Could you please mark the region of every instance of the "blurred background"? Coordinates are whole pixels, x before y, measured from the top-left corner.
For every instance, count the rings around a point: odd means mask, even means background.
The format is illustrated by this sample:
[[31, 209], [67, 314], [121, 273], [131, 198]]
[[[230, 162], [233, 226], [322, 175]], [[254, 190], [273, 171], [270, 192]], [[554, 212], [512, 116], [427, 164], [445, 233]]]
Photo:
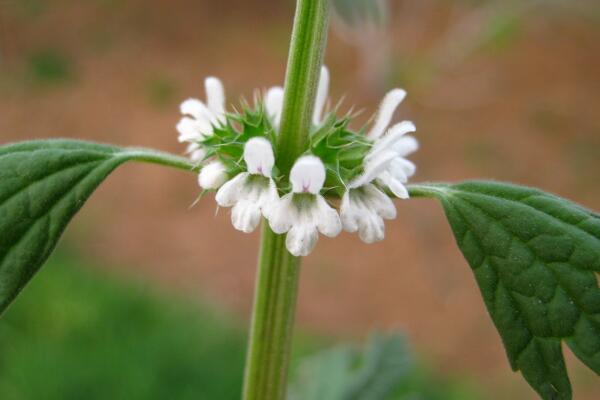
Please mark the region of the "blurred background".
[[[240, 391], [247, 326], [252, 300], [259, 234], [243, 235], [232, 228], [227, 210], [218, 211], [210, 196], [191, 207], [200, 190], [192, 176], [151, 166], [129, 165], [117, 171], [99, 190], [69, 228], [59, 251], [0, 322], [0, 399], [236, 399]], [[410, 92], [396, 118], [416, 121], [421, 149], [413, 158], [420, 169], [414, 181], [453, 181], [474, 178], [489, 178], [536, 186], [596, 209], [600, 208], [600, 4], [596, 0], [335, 0], [337, 9], [325, 59], [332, 73], [332, 99], [364, 111], [363, 123], [389, 88], [401, 86]], [[259, 89], [283, 82], [294, 2], [259, 0], [0, 0], [0, 138], [2, 142], [58, 136], [157, 148], [182, 154], [174, 127], [179, 118], [178, 103], [191, 96], [203, 98], [203, 78], [214, 74], [224, 80], [231, 104]], [[338, 342], [362, 343], [373, 330], [405, 332], [420, 365], [411, 378], [416, 382], [410, 399], [536, 399], [521, 377], [511, 372], [501, 342], [485, 309], [469, 267], [458, 252], [439, 206], [430, 200], [398, 202], [398, 219], [387, 225], [387, 239], [380, 244], [364, 245], [355, 234], [320, 240], [317, 249], [303, 264], [294, 366], [301, 357]], [[600, 383], [573, 356], [567, 354], [576, 399], [599, 399]]]

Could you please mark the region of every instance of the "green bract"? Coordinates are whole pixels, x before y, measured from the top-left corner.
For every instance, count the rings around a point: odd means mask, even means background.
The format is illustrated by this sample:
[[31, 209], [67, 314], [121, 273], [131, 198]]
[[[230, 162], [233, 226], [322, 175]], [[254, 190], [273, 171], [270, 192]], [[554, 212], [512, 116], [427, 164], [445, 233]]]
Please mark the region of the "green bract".
[[[206, 151], [206, 158], [215, 157], [219, 160], [226, 166], [229, 176], [234, 176], [241, 172], [247, 170], [243, 159], [244, 147], [247, 141], [254, 137], [265, 137], [273, 144], [276, 138], [276, 133], [265, 111], [264, 105], [260, 102], [253, 107], [244, 102], [242, 105], [242, 112], [225, 114], [226, 124], [213, 125], [214, 133], [198, 142]], [[278, 178], [278, 171], [273, 171], [274, 178]]]
[[341, 198], [346, 190], [345, 186], [363, 172], [363, 160], [374, 144], [364, 134], [364, 129], [357, 133], [350, 130], [348, 125], [352, 121], [350, 116], [339, 118], [332, 112], [327, 117], [322, 125], [310, 137], [310, 144], [311, 152], [322, 160], [326, 168], [327, 176], [324, 189], [328, 195]]
[[[346, 190], [345, 186], [363, 172], [363, 160], [374, 144], [364, 134], [364, 129], [354, 133], [350, 128], [351, 116], [338, 117], [335, 113], [331, 111], [319, 126], [314, 127], [309, 137], [310, 143], [306, 154], [313, 154], [320, 158], [326, 167], [327, 176], [323, 191], [325, 196], [341, 198]], [[252, 137], [264, 137], [269, 140], [273, 147], [275, 154], [279, 154], [277, 147], [277, 132], [267, 114], [263, 103], [259, 101], [254, 107], [242, 102], [242, 111], [238, 113], [227, 113], [225, 124], [213, 125], [214, 134], [205, 137], [198, 142], [206, 152], [205, 159], [216, 158], [225, 165], [229, 176], [233, 177], [247, 169], [243, 158], [244, 146]], [[273, 171], [273, 176], [281, 192], [290, 192], [288, 177], [281, 173], [280, 165], [282, 161], [276, 159], [276, 167]]]
[[572, 395], [561, 348], [561, 341], [565, 341], [577, 356], [590, 368], [600, 375], [600, 292], [596, 275], [600, 270], [600, 216], [564, 199], [530, 188], [493, 182], [469, 182], [455, 185], [431, 185], [413, 186], [411, 192], [415, 196], [436, 197], [441, 201], [460, 248], [473, 270], [488, 310], [503, 340], [512, 368], [522, 372], [523, 376], [544, 399], [570, 399]]

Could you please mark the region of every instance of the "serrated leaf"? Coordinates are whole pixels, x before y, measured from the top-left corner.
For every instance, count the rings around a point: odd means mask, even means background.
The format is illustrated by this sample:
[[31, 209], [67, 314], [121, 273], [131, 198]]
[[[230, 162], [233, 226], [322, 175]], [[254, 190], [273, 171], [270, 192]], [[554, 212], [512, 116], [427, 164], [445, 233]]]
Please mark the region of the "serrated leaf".
[[563, 339], [588, 367], [600, 375], [600, 292], [596, 275], [600, 270], [600, 219], [598, 215], [571, 202], [535, 189], [508, 184], [478, 181], [452, 185], [422, 185], [411, 187], [413, 196], [437, 197], [441, 201], [459, 246], [473, 270], [488, 310], [502, 338], [513, 370], [519, 371], [543, 399], [571, 399], [572, 395], [561, 347]]
[[399, 387], [403, 384], [413, 370], [413, 360], [403, 336], [395, 334], [387, 335], [373, 335], [363, 353], [350, 345], [341, 345], [308, 358], [303, 361], [299, 369], [298, 379], [293, 386], [289, 398], [295, 400], [385, 400]]
[[103, 180], [116, 168], [125, 162], [133, 160], [160, 164], [191, 171], [194, 167], [184, 159], [156, 151], [141, 149], [127, 149], [87, 142], [68, 140], [51, 140], [23, 142], [0, 147], [0, 315], [4, 311], [51, 254], [68, 223]]

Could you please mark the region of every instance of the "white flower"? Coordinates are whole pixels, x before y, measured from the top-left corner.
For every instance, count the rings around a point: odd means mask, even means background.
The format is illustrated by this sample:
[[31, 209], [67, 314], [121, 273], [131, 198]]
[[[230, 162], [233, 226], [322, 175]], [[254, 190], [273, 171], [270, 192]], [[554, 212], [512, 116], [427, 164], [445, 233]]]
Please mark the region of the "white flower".
[[195, 163], [199, 163], [203, 161], [204, 160], [206, 156], [206, 152], [199, 143], [190, 143], [186, 149], [186, 153], [189, 154], [190, 160]]
[[405, 134], [416, 131], [414, 124], [409, 121], [403, 121], [387, 129], [397, 107], [406, 96], [406, 92], [400, 89], [395, 89], [386, 95], [381, 105], [374, 125], [367, 137], [374, 140], [373, 146], [365, 158], [363, 164], [363, 173], [347, 185], [347, 190], [343, 197], [340, 209], [341, 219], [345, 230], [351, 232], [358, 231], [361, 239], [367, 244], [384, 239], [384, 219], [395, 219], [396, 211], [393, 203], [373, 182], [387, 188], [398, 198], [406, 199], [410, 196], [404, 184], [416, 172], [416, 166], [404, 157], [418, 150], [418, 143], [415, 138]]
[[325, 181], [326, 174], [324, 165], [320, 159], [314, 156], [303, 156], [298, 159], [291, 170], [290, 179], [292, 186], [292, 192], [282, 197], [268, 218], [272, 230], [279, 235], [287, 232], [286, 247], [293, 256], [305, 256], [309, 254], [316, 244], [319, 232], [329, 237], [335, 237], [340, 233], [342, 228], [340, 219], [335, 209], [330, 206], [320, 193]]
[[193, 161], [200, 161], [204, 159], [205, 153], [197, 142], [213, 134], [214, 126], [225, 123], [225, 92], [222, 84], [220, 80], [214, 77], [210, 77], [205, 80], [205, 87], [207, 99], [206, 104], [198, 99], [189, 99], [183, 102], [180, 107], [181, 112], [184, 116], [177, 125], [177, 130], [179, 133], [179, 142], [190, 142], [187, 151]]
[[322, 121], [322, 116], [328, 96], [330, 80], [330, 75], [328, 70], [326, 66], [321, 67], [320, 75], [314, 109], [313, 116], [313, 125], [320, 125]]
[[390, 123], [394, 113], [399, 105], [406, 98], [406, 92], [402, 89], [394, 89], [386, 94], [381, 104], [373, 127], [367, 135], [369, 138], [374, 140], [379, 138], [386, 130]]
[[209, 163], [201, 169], [198, 179], [199, 186], [206, 190], [215, 190], [222, 186], [226, 182], [228, 177], [225, 165], [221, 161], [216, 160]]
[[340, 215], [344, 230], [353, 233], [358, 231], [360, 239], [367, 243], [373, 243], [384, 239], [384, 219], [392, 219], [396, 218], [396, 209], [391, 199], [384, 193], [379, 190], [375, 185], [368, 184], [356, 189], [351, 189], [347, 190], [342, 199], [340, 210]]
[[265, 96], [265, 108], [268, 116], [271, 120], [272, 124], [276, 131], [278, 131], [280, 124], [282, 111], [283, 107], [284, 93], [283, 87], [275, 86], [268, 90]]
[[246, 233], [253, 232], [261, 221], [261, 215], [267, 217], [271, 209], [275, 207], [279, 198], [277, 188], [271, 176], [274, 160], [273, 150], [269, 141], [262, 137], [256, 137], [249, 140], [244, 146], [244, 157], [247, 167], [247, 172], [240, 173], [221, 187], [217, 192], [216, 201], [221, 207], [233, 207], [231, 216], [233, 225], [236, 229]]
[[386, 95], [381, 105], [375, 123], [368, 136], [375, 141], [372, 148], [365, 158], [363, 167], [364, 173], [347, 186], [351, 189], [357, 188], [375, 180], [381, 185], [388, 188], [398, 198], [405, 199], [409, 197], [408, 191], [404, 185], [416, 170], [416, 165], [405, 158], [418, 149], [418, 141], [413, 137], [404, 135], [416, 131], [415, 125], [409, 121], [403, 121], [387, 129], [395, 110], [406, 95], [406, 92], [400, 89], [395, 89]]

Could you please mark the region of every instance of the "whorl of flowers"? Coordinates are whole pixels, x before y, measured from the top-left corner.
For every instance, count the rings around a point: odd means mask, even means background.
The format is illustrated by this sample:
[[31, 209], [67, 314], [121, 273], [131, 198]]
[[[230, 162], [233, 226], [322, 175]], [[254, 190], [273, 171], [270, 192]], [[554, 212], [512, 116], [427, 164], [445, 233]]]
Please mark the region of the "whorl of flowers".
[[337, 236], [342, 230], [357, 232], [364, 242], [371, 243], [384, 239], [384, 220], [396, 218], [396, 208], [390, 196], [405, 199], [409, 197], [405, 184], [416, 171], [416, 166], [405, 158], [418, 149], [418, 141], [408, 134], [416, 131], [414, 124], [406, 120], [392, 125], [393, 114], [406, 95], [406, 91], [394, 89], [385, 96], [370, 128], [366, 127], [355, 132], [350, 129], [351, 115], [337, 116], [334, 110], [325, 113], [329, 84], [329, 71], [323, 66], [319, 84], [308, 148], [295, 162], [288, 176], [281, 173], [277, 166], [276, 152], [277, 138], [283, 106], [283, 87], [272, 87], [252, 105], [243, 101], [241, 111], [226, 112], [225, 93], [222, 83], [215, 77], [205, 79], [207, 102], [195, 99], [185, 100], [180, 107], [183, 117], [178, 124], [179, 141], [187, 143], [189, 157], [201, 167], [198, 180], [202, 189], [216, 192], [216, 202], [223, 207], [232, 207], [231, 217], [234, 228], [247, 233], [254, 231], [264, 216], [274, 233], [287, 234], [286, 246], [294, 256], [309, 255], [317, 242], [319, 233], [331, 237]]

